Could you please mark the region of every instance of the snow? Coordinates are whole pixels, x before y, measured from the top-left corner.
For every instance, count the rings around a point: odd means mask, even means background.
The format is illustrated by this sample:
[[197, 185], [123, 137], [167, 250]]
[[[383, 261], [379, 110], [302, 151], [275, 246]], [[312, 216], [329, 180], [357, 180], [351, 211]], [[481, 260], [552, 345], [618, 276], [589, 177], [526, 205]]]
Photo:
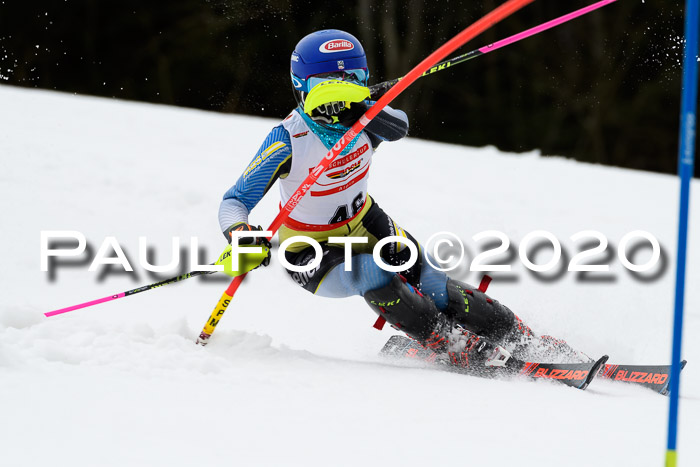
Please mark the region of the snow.
[[[155, 264], [169, 263], [172, 237], [179, 237], [186, 247], [194, 236], [206, 251], [200, 261], [209, 263], [226, 245], [215, 218], [221, 195], [238, 177], [275, 121], [270, 120], [0, 86], [0, 209], [3, 214], [0, 279], [0, 435], [3, 466], [304, 465], [483, 465], [652, 466], [664, 462], [668, 399], [643, 388], [597, 380], [585, 392], [546, 382], [484, 380], [382, 360], [376, 354], [393, 331], [371, 329], [375, 317], [359, 297], [337, 301], [313, 296], [295, 286], [278, 264], [249, 274], [206, 349], [192, 344], [228, 282], [195, 279], [48, 319], [42, 313], [157, 281], [138, 262], [138, 236], [145, 236], [156, 249]], [[494, 280], [489, 291], [538, 331], [558, 336], [591, 355], [609, 354], [613, 363], [666, 363], [670, 358], [677, 214], [678, 181], [675, 177], [578, 163], [566, 159], [501, 153], [492, 148], [471, 148], [410, 139], [381, 147], [375, 159], [369, 190], [396, 222], [422, 241], [437, 231], [456, 232], [466, 243], [472, 258], [479, 245], [470, 238], [484, 230], [502, 230], [515, 245], [532, 230], [548, 230], [559, 238], [569, 258], [577, 251], [569, 237], [580, 230], [598, 230], [610, 239], [611, 280], [582, 282], [571, 272], [546, 282], [525, 269], [515, 255], [511, 280]], [[700, 457], [700, 340], [700, 243], [700, 186], [693, 182], [684, 357], [690, 361], [683, 373], [679, 439], [679, 466], [696, 466]], [[40, 268], [40, 231], [73, 230], [84, 232], [95, 253], [106, 236], [115, 236], [136, 272], [100, 276], [87, 270], [92, 257], [81, 257], [73, 266], [59, 268], [53, 281]], [[624, 233], [642, 229], [654, 234], [664, 249], [667, 267], [654, 281], [637, 280], [619, 264], [615, 251]], [[266, 226], [276, 214], [278, 199], [274, 188], [250, 218]], [[463, 271], [456, 277], [477, 284], [481, 276]], [[643, 263], [650, 253], [645, 249], [634, 261]], [[535, 262], [546, 262], [549, 253], [544, 251]]]

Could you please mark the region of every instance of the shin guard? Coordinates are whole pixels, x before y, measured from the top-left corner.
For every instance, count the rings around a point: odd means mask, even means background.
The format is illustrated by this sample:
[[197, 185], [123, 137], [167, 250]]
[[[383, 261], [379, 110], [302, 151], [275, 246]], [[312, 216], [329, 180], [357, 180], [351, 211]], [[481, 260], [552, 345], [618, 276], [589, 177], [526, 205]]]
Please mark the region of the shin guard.
[[395, 328], [404, 332], [411, 337], [421, 342], [426, 342], [438, 327], [442, 317], [433, 301], [418, 292], [402, 280], [401, 276], [395, 275], [389, 285], [382, 288], [366, 292], [364, 298], [371, 308]]
[[483, 336], [495, 342], [502, 342], [508, 339], [521, 323], [510, 309], [488, 296], [480, 290], [469, 285], [455, 280], [448, 280], [447, 287], [449, 302], [446, 312], [454, 322], [475, 333]]

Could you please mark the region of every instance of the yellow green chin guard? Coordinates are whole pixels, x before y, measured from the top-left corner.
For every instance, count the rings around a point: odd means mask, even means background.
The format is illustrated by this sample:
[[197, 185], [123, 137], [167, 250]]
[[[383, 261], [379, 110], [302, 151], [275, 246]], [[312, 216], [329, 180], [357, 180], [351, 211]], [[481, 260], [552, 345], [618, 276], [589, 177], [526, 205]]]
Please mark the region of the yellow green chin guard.
[[[224, 266], [224, 273], [232, 277], [240, 276], [260, 266], [267, 257], [269, 253], [269, 249], [264, 245], [256, 245], [262, 248], [262, 252], [258, 253], [239, 253], [238, 258], [238, 270], [233, 270], [232, 263], [231, 245], [228, 245], [217, 260], [215, 264]], [[242, 245], [243, 248], [249, 245]]]
[[370, 98], [370, 92], [369, 88], [352, 83], [339, 80], [327, 80], [313, 87], [306, 97], [304, 103], [304, 112], [311, 116], [313, 109], [330, 102], [339, 101], [348, 103], [357, 102], [361, 102]]

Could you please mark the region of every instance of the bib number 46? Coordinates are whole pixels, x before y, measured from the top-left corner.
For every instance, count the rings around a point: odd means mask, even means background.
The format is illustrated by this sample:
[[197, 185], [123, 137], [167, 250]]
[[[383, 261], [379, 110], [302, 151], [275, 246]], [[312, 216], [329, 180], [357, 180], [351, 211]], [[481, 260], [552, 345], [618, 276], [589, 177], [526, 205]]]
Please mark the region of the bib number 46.
[[[358, 214], [362, 208], [364, 204], [364, 197], [361, 191], [352, 201], [350, 206], [346, 205], [342, 205], [338, 206], [333, 216], [329, 221], [329, 224], [333, 224], [338, 223], [345, 221]], [[350, 212], [352, 213], [350, 216]]]

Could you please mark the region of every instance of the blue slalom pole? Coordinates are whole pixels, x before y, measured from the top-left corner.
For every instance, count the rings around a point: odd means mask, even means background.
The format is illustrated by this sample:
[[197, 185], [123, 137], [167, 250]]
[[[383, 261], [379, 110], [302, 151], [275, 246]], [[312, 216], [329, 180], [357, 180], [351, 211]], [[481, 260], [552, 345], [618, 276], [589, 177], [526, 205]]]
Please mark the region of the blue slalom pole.
[[670, 396], [669, 401], [668, 436], [666, 458], [666, 467], [676, 467], [677, 463], [676, 451], [680, 378], [681, 344], [682, 338], [685, 280], [688, 220], [690, 185], [693, 174], [694, 162], [698, 77], [698, 0], [686, 0], [685, 21], [685, 40], [679, 145], [679, 173], [681, 184], [677, 260], [674, 316], [671, 375], [669, 385]]

